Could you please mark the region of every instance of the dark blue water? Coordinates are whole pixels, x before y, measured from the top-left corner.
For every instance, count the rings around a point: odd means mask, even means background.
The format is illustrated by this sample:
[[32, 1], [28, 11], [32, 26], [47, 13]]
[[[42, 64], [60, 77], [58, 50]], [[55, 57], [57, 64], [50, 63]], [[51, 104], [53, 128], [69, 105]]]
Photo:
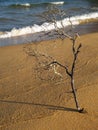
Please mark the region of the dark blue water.
[[[34, 24], [36, 24], [41, 25], [43, 21], [38, 17], [37, 16], [40, 12], [40, 14], [44, 12], [48, 6], [50, 6], [56, 3], [51, 3], [53, 2], [62, 2], [59, 0], [0, 0], [0, 31], [9, 31], [13, 29], [14, 28], [21, 28], [26, 26], [30, 26]], [[96, 3], [92, 3], [87, 0], [62, 0], [63, 4], [55, 4], [60, 8], [62, 8], [66, 11], [68, 15], [74, 15], [86, 13], [90, 11], [96, 11], [98, 10], [97, 6], [98, 7]]]

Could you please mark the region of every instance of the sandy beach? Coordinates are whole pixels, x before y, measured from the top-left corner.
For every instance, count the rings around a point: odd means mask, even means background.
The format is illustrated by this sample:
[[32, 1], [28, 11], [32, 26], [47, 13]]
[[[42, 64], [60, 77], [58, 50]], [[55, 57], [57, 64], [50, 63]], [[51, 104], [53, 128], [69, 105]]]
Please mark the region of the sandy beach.
[[77, 113], [72, 93], [70, 93], [71, 89], [70, 84], [70, 80], [62, 68], [58, 68], [58, 72], [62, 74], [63, 78], [62, 79], [54, 74], [53, 80], [47, 80], [48, 76], [47, 77], [48, 71], [41, 72], [43, 77], [45, 75], [45, 80], [40, 79], [36, 70], [36, 66], [39, 66], [35, 57], [27, 54], [26, 52], [28, 51], [36, 50], [41, 53], [47, 54], [47, 55], [52, 57], [57, 60], [64, 65], [67, 65], [70, 69], [72, 60], [71, 43], [69, 39], [66, 39], [63, 41], [59, 39], [54, 40], [50, 40], [36, 43], [11, 46], [0, 47], [0, 130], [98, 130], [98, 33], [92, 33], [90, 34], [83, 35], [78, 38], [77, 43], [82, 43], [82, 47], [80, 51], [76, 65], [75, 74], [75, 84], [77, 91], [78, 100], [81, 108], [82, 106], [85, 110], [85, 113]]

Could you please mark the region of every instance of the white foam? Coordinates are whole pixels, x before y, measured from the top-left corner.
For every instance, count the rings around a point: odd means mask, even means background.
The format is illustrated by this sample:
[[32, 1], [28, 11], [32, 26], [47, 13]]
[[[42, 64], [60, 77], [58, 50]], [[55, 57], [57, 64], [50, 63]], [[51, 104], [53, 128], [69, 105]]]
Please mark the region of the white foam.
[[[64, 1], [60, 1], [56, 2], [46, 2], [47, 4], [60, 5], [64, 4]], [[27, 3], [22, 4], [18, 4], [17, 2], [16, 6], [20, 6], [29, 7], [33, 5], [33, 4]], [[46, 4], [42, 2], [43, 3], [38, 3], [39, 4]], [[37, 5], [37, 3], [34, 4], [35, 5]]]
[[[55, 28], [55, 27], [53, 23], [52, 24], [48, 23], [44, 22], [46, 23], [44, 23], [41, 25], [40, 26], [35, 24], [33, 26], [29, 26], [21, 28], [18, 29], [14, 28], [9, 32], [5, 32], [5, 34], [1, 34], [0, 37], [1, 38], [8, 38], [18, 36], [29, 34], [34, 34], [40, 32], [44, 32], [52, 30], [56, 29]], [[77, 25], [86, 20], [94, 19], [98, 18], [98, 12], [94, 12], [94, 13], [85, 14], [71, 17], [69, 22], [69, 18], [66, 18], [62, 20], [62, 22], [64, 26], [65, 27], [71, 25], [70, 20], [72, 23], [72, 25]], [[57, 25], [60, 29], [62, 26], [61, 21], [57, 21]]]
[[26, 4], [21, 4], [21, 6], [25, 6], [28, 7], [32, 5], [29, 3], [24, 3]]
[[64, 4], [64, 1], [61, 1], [57, 2], [48, 2], [51, 4], [60, 5]]

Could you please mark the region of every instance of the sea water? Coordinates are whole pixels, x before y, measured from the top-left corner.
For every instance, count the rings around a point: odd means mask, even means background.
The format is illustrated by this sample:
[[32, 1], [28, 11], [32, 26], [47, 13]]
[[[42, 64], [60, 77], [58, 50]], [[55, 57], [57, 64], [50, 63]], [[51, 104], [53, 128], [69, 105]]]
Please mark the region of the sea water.
[[[98, 1], [96, 0], [53, 0], [0, 0], [0, 46], [12, 44], [24, 43], [28, 42], [35, 41], [38, 39], [40, 40], [45, 39], [40, 37], [40, 36], [44, 37], [45, 32], [47, 32], [55, 29], [55, 27], [51, 24], [46, 21], [43, 21], [39, 16], [38, 18], [39, 13], [40, 15], [44, 13], [47, 8], [53, 5], [54, 5], [59, 8], [63, 9], [70, 18], [71, 21], [73, 25], [78, 25], [84, 22], [87, 22], [94, 21], [98, 20]], [[62, 19], [61, 19], [65, 27], [69, 26], [70, 24], [70, 22], [68, 18], [66, 17]], [[58, 18], [57, 22], [59, 26], [61, 22], [61, 21]]]

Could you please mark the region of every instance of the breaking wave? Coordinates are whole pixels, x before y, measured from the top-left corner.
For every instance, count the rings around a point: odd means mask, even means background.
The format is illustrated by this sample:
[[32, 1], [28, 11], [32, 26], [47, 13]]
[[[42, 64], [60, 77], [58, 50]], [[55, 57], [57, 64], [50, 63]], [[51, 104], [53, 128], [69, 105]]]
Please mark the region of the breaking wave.
[[8, 5], [11, 7], [17, 7], [15, 8], [20, 7], [32, 7], [36, 6], [49, 5], [49, 4], [52, 5], [50, 4], [57, 5], [62, 5], [66, 2], [62, 1], [58, 1], [60, 2], [49, 2], [35, 3], [20, 3]]
[[48, 2], [51, 4], [59, 5], [62, 4], [60, 5], [64, 4], [64, 1], [59, 1], [61, 2]]
[[[33, 26], [29, 26], [21, 28], [18, 29], [14, 28], [10, 31], [9, 32], [5, 32], [5, 33], [0, 35], [0, 38], [5, 39], [3, 38], [8, 38], [12, 37], [25, 35], [28, 34], [34, 34], [40, 32], [46, 32], [52, 30], [56, 29], [55, 28], [54, 24], [45, 22], [46, 23], [41, 24], [43, 25], [38, 25], [34, 24]], [[73, 25], [78, 25], [84, 22], [84, 23], [86, 22], [95, 21], [93, 20], [98, 20], [98, 12], [92, 12], [94, 13], [90, 13], [76, 16], [70, 17], [70, 20], [69, 19], [69, 18], [67, 18], [63, 19], [62, 22], [65, 28], [66, 27], [68, 26], [72, 24], [69, 22], [71, 21]], [[62, 27], [61, 22], [61, 21], [57, 21], [57, 25], [60, 29]]]

